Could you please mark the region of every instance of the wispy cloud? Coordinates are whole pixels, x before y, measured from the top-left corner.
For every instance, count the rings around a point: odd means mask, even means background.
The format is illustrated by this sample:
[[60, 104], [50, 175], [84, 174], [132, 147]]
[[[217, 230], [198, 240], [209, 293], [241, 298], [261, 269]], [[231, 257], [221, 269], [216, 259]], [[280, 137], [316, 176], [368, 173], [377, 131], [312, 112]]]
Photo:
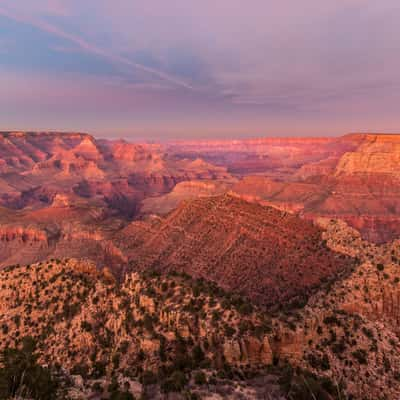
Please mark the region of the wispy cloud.
[[196, 90], [196, 88], [188, 83], [176, 77], [170, 75], [164, 72], [144, 65], [133, 61], [125, 57], [115, 54], [113, 54], [87, 41], [83, 38], [77, 35], [69, 33], [52, 24], [45, 21], [22, 15], [15, 13], [4, 8], [0, 7], [0, 15], [8, 18], [20, 23], [28, 24], [36, 28], [66, 40], [76, 45], [82, 50], [94, 55], [102, 57], [115, 64], [140, 70], [152, 76], [166, 81], [174, 85], [190, 90]]

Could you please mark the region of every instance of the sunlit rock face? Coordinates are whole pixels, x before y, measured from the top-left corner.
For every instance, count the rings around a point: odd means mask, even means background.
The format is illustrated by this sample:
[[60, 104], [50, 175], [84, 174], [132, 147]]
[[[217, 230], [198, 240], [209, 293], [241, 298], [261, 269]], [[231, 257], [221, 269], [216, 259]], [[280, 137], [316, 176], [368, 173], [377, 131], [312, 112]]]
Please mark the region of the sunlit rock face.
[[[319, 216], [329, 216], [343, 219], [360, 231], [365, 239], [380, 243], [399, 237], [400, 193], [399, 155], [400, 135], [360, 134], [350, 134], [336, 139], [269, 139], [254, 141], [233, 141], [225, 143], [225, 148], [221, 142], [200, 142], [198, 149], [192, 142], [175, 145], [187, 156], [201, 155], [227, 166], [240, 180], [229, 189], [246, 200], [274, 206], [280, 209], [298, 213], [304, 217], [313, 219]], [[237, 168], [232, 162], [246, 158], [258, 168], [253, 170]]]
[[381, 174], [388, 175], [394, 178], [400, 179], [400, 135], [388, 135], [384, 134], [378, 135], [369, 134], [365, 135], [363, 143], [354, 151], [345, 153], [340, 160], [336, 168], [335, 175], [379, 175]]
[[[29, 132], [2, 132], [0, 137], [0, 225], [3, 231], [41, 232], [31, 243], [30, 234], [22, 241], [16, 236], [1, 240], [2, 252], [0, 260], [3, 266], [10, 262], [37, 261], [49, 255], [88, 257], [100, 264], [121, 265], [120, 270], [126, 269], [129, 258], [116, 242], [124, 228], [135, 220], [135, 226], [140, 226], [139, 220], [163, 217], [177, 209], [183, 201], [229, 194], [245, 201], [272, 207], [312, 221], [321, 216], [341, 219], [360, 231], [363, 238], [380, 244], [400, 236], [399, 135], [351, 134], [336, 138], [272, 138], [240, 140], [179, 142], [163, 144], [131, 143], [121, 140], [100, 140], [83, 133]], [[135, 237], [143, 239], [143, 232], [139, 229]]]
[[111, 209], [115, 209], [125, 216], [131, 217], [138, 213], [140, 203], [145, 197], [166, 194], [179, 182], [197, 179], [229, 179], [230, 175], [225, 168], [215, 166], [200, 159], [194, 160], [182, 160], [171, 158], [162, 150], [160, 145], [130, 143], [123, 141], [98, 140], [88, 134], [78, 133], [34, 132], [1, 132], [0, 137], [0, 204], [6, 207], [22, 209], [26, 207], [39, 208], [51, 203], [56, 194], [73, 194], [89, 203], [101, 201]]

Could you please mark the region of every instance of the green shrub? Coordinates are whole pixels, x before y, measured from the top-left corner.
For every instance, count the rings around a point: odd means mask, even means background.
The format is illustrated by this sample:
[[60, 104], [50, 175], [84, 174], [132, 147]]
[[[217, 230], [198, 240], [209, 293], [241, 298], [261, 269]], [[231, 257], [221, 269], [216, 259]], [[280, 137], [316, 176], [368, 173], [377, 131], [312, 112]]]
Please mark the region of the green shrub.
[[81, 364], [76, 364], [71, 370], [71, 374], [74, 375], [79, 375], [83, 378], [86, 379], [88, 376], [89, 369], [88, 365], [84, 363], [79, 363]]
[[150, 315], [146, 313], [144, 316], [143, 321], [143, 325], [145, 329], [149, 332], [153, 332], [154, 328], [153, 327], [153, 321]]
[[253, 307], [251, 303], [249, 302], [248, 302], [240, 305], [237, 309], [240, 314], [244, 315], [248, 315], [253, 312]]
[[361, 364], [367, 364], [367, 353], [365, 350], [361, 349], [358, 349], [352, 353], [352, 356], [357, 359], [357, 361]]
[[309, 354], [308, 359], [308, 360], [310, 364], [314, 369], [329, 370], [330, 368], [330, 364], [328, 356], [325, 353], [322, 357], [318, 355], [314, 354]]
[[49, 370], [37, 364], [38, 356], [34, 354], [36, 349], [36, 344], [33, 338], [29, 337], [25, 337], [22, 341], [22, 348], [7, 348], [1, 353], [0, 360], [3, 367], [0, 370], [0, 398], [6, 399], [12, 397], [18, 397], [23, 393], [25, 397], [39, 400], [51, 400], [56, 398], [57, 382], [52, 376]]
[[197, 364], [203, 361], [204, 359], [204, 353], [200, 346], [198, 345], [196, 345], [193, 349], [192, 354], [194, 363]]
[[324, 318], [323, 322], [327, 325], [336, 325], [340, 326], [340, 321], [335, 315], [331, 315]]
[[144, 371], [141, 377], [141, 383], [144, 385], [149, 385], [157, 383], [157, 377], [152, 371], [148, 370]]
[[134, 400], [134, 397], [130, 392], [126, 391], [115, 390], [111, 392], [110, 391], [110, 395], [109, 399], [112, 400]]
[[87, 321], [82, 321], [81, 324], [81, 328], [83, 331], [90, 332], [92, 331], [92, 325]]
[[236, 332], [235, 329], [228, 325], [227, 324], [224, 328], [225, 332], [225, 335], [228, 337], [232, 337], [235, 333]]
[[182, 391], [187, 383], [187, 379], [185, 375], [182, 371], [174, 371], [171, 376], [166, 379], [162, 382], [161, 387], [162, 392], [166, 393], [171, 392], [178, 392]]
[[105, 363], [100, 361], [96, 361], [93, 365], [92, 377], [96, 379], [103, 377], [106, 373], [106, 365]]
[[207, 383], [207, 379], [205, 373], [201, 371], [199, 371], [195, 373], [194, 378], [194, 382], [198, 385], [203, 385]]
[[96, 393], [101, 393], [103, 392], [103, 388], [101, 384], [99, 383], [101, 382], [95, 382], [92, 386], [92, 391], [94, 391]]

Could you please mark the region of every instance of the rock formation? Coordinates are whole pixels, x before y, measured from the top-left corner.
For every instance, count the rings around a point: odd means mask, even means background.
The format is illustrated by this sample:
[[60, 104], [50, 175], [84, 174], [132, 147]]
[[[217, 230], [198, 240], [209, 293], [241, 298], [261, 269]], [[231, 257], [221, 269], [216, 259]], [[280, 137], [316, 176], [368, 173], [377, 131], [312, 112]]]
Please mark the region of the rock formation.
[[224, 288], [245, 294], [262, 303], [272, 305], [298, 297], [306, 296], [323, 281], [331, 279], [340, 272], [350, 268], [352, 261], [331, 251], [325, 246], [321, 236], [322, 232], [311, 223], [302, 220], [296, 216], [273, 208], [250, 203], [229, 195], [223, 195], [198, 199], [184, 203], [166, 217], [146, 226], [134, 222], [118, 233], [116, 241], [128, 259], [133, 269], [145, 270], [153, 266], [162, 272], [173, 269], [215, 281]]

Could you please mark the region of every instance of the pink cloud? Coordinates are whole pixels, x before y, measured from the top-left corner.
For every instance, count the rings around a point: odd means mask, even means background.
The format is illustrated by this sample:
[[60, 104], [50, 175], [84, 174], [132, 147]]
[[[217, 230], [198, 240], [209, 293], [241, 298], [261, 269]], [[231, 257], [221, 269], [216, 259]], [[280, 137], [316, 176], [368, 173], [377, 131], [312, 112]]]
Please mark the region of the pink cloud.
[[82, 50], [87, 52], [104, 58], [118, 65], [134, 68], [149, 74], [150, 75], [168, 82], [176, 86], [191, 90], [196, 90], [194, 87], [183, 80], [156, 69], [144, 65], [133, 61], [125, 57], [113, 54], [97, 46], [90, 43], [84, 39], [74, 34], [69, 33], [45, 21], [33, 18], [25, 15], [21, 15], [7, 10], [7, 9], [0, 7], [0, 14], [8, 18], [21, 23], [28, 24], [36, 28], [61, 38], [67, 40], [76, 45]]

